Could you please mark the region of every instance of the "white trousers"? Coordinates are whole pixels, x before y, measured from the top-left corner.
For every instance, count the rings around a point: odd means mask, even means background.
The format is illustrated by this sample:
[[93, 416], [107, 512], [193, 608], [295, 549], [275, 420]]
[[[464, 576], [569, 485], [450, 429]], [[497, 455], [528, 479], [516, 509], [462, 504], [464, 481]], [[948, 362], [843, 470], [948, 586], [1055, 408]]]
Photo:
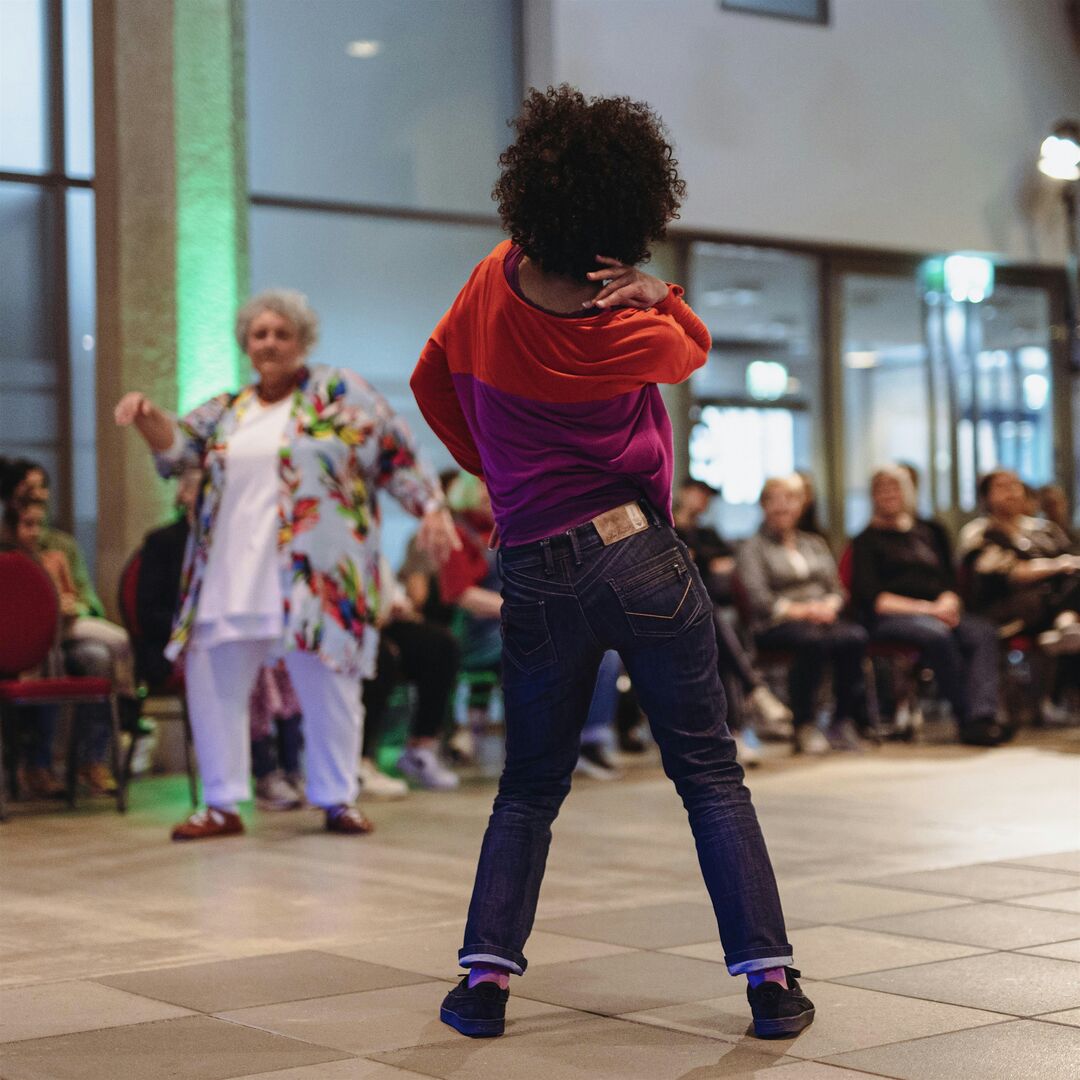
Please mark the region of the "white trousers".
[[[232, 641], [210, 647], [200, 646], [197, 632], [185, 653], [185, 681], [190, 720], [203, 787], [204, 801], [211, 806], [226, 806], [250, 799], [250, 738], [249, 699], [260, 669], [275, 657], [278, 641], [271, 639]], [[289, 651], [284, 660], [303, 713], [307, 799], [313, 806], [328, 807], [353, 803], [358, 794], [357, 768], [363, 721], [359, 679], [335, 673], [313, 654]]]

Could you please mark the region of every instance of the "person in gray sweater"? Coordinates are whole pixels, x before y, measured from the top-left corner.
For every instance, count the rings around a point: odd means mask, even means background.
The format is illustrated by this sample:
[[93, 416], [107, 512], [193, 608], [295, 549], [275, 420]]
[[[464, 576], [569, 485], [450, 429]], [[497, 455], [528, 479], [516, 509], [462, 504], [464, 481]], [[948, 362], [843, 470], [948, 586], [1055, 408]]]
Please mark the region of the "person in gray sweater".
[[759, 498], [765, 518], [758, 532], [742, 544], [736, 556], [736, 576], [745, 595], [750, 628], [759, 647], [789, 651], [795, 655], [789, 671], [789, 691], [794, 718], [796, 751], [824, 754], [831, 744], [814, 722], [817, 693], [827, 667], [832, 667], [836, 709], [831, 731], [838, 745], [856, 745], [855, 729], [865, 719], [866, 705], [863, 660], [868, 637], [864, 628], [840, 617], [845, 601], [835, 561], [823, 537], [796, 528], [804, 500], [803, 482], [797, 475], [768, 479]]

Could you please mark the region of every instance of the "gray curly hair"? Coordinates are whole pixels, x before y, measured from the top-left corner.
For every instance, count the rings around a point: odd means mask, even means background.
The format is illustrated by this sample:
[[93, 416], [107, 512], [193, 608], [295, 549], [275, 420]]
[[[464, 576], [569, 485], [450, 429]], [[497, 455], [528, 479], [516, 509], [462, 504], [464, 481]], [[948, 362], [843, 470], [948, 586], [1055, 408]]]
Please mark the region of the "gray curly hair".
[[246, 350], [248, 334], [252, 322], [265, 311], [271, 311], [289, 320], [296, 328], [300, 342], [306, 352], [318, 341], [319, 323], [318, 317], [308, 303], [307, 297], [295, 289], [273, 288], [254, 295], [241, 306], [236, 317], [235, 331], [236, 339], [242, 350]]

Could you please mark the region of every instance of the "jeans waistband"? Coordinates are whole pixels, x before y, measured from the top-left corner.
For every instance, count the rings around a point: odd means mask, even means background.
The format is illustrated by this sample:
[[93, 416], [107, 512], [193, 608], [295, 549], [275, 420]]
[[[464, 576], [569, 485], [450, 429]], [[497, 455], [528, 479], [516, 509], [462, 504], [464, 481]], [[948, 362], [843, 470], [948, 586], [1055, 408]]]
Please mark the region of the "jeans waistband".
[[[513, 546], [504, 546], [499, 549], [501, 558], [506, 563], [512, 564], [518, 561], [531, 561], [541, 558], [547, 559], [567, 553], [576, 558], [582, 552], [590, 551], [603, 546], [603, 541], [591, 520], [577, 526], [525, 544]], [[664, 524], [664, 520], [646, 498], [636, 500], [650, 526], [654, 527]]]

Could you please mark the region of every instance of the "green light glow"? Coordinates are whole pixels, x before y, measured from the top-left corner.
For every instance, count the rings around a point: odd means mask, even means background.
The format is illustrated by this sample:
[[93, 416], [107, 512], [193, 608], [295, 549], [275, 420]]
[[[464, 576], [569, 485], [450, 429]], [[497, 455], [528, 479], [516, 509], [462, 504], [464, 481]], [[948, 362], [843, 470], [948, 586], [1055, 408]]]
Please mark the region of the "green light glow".
[[237, 388], [245, 368], [232, 334], [235, 313], [247, 288], [245, 167], [243, 136], [241, 23], [238, 0], [185, 0], [174, 5], [174, 114], [176, 170], [177, 348], [178, 407], [181, 414], [217, 393]]

